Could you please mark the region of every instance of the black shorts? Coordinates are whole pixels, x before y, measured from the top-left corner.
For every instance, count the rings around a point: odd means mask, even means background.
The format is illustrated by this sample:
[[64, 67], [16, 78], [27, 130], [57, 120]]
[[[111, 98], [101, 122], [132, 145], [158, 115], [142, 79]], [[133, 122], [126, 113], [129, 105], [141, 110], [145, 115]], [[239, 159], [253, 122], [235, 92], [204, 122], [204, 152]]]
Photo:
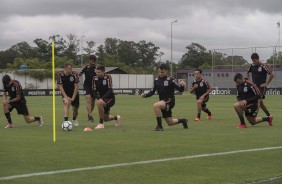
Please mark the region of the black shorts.
[[257, 117], [255, 116], [257, 116], [258, 104], [259, 103], [255, 103], [251, 104], [247, 104], [246, 111], [245, 112], [245, 116]]
[[85, 95], [91, 95], [92, 97], [92, 85], [90, 84], [91, 85], [87, 84], [84, 84], [83, 86], [84, 88], [85, 93], [86, 91]]
[[9, 110], [10, 112], [15, 108], [17, 111], [17, 113], [22, 115], [27, 116], [29, 115], [29, 112], [27, 107], [26, 102], [18, 102], [14, 103], [11, 103], [10, 106]]
[[105, 99], [104, 101], [106, 104], [106, 106], [104, 106], [104, 114], [110, 114], [110, 109], [113, 105], [114, 107], [115, 102], [115, 98], [111, 98], [113, 99]]
[[[209, 95], [205, 96], [205, 97], [201, 105], [203, 108], [206, 107], [206, 104], [209, 100]], [[197, 97], [197, 101], [199, 98], [201, 97]]]
[[[78, 108], [80, 104], [79, 101], [79, 95], [77, 95], [74, 101], [71, 102], [71, 105]], [[64, 98], [62, 95], [62, 100]]]
[[175, 105], [175, 101], [174, 101], [170, 99], [167, 101], [166, 102], [166, 109], [165, 110], [161, 110], [163, 118], [173, 117], [172, 116], [172, 110]]

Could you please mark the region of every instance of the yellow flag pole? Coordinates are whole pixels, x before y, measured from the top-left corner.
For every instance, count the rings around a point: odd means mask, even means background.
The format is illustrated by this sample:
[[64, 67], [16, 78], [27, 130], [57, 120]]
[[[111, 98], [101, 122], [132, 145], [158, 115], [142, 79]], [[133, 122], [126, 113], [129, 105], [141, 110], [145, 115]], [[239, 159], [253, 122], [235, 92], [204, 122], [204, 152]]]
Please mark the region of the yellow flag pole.
[[55, 102], [56, 104], [55, 96], [56, 98], [55, 93], [55, 55], [54, 50], [55, 52], [54, 45], [54, 39], [52, 39], [52, 93], [53, 109], [52, 107], [53, 111], [53, 141], [55, 144], [56, 140], [56, 108], [55, 110], [56, 105]]

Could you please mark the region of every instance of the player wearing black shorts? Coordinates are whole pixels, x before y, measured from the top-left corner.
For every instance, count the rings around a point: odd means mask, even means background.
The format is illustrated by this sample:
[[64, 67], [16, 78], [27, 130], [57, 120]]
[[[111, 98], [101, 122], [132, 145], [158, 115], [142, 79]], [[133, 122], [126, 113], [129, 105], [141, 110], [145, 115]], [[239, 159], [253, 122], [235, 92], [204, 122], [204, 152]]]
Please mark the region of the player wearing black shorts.
[[121, 119], [120, 115], [116, 115], [114, 116], [110, 114], [110, 108], [114, 106], [115, 102], [115, 95], [113, 91], [112, 84], [112, 77], [109, 75], [105, 74], [105, 67], [101, 65], [96, 67], [96, 76], [93, 77], [92, 83], [93, 95], [97, 100], [97, 104], [99, 115], [99, 119], [100, 117], [99, 124], [94, 128], [97, 129], [103, 129], [104, 127], [104, 121], [108, 122], [106, 121], [116, 120], [116, 126], [120, 126], [120, 119]]
[[94, 117], [93, 119], [92, 113], [94, 109], [95, 103], [95, 99], [92, 95], [92, 80], [93, 78], [96, 74], [96, 61], [97, 59], [95, 55], [90, 55], [89, 60], [89, 64], [86, 65], [79, 74], [79, 76], [83, 75], [84, 73], [85, 77], [85, 78], [83, 86], [85, 91], [86, 107], [88, 115], [88, 121], [93, 122], [94, 122]]
[[[11, 118], [10, 112], [15, 108], [19, 114], [23, 115], [26, 122], [27, 123], [31, 123], [37, 121], [41, 127], [43, 124], [43, 118], [40, 116], [36, 116], [34, 117], [29, 115], [28, 106], [27, 108], [26, 100], [24, 96], [21, 84], [16, 80], [12, 80], [10, 76], [8, 75], [4, 75], [2, 79], [3, 85], [3, 105], [4, 113], [8, 122], [8, 125], [4, 128], [13, 128], [13, 124]], [[10, 98], [8, 100], [7, 94], [7, 92]]]
[[169, 76], [168, 73], [168, 68], [165, 64], [161, 64], [159, 67], [159, 76], [154, 80], [153, 87], [147, 94], [143, 93], [140, 95], [144, 98], [150, 97], [150, 96], [154, 95], [157, 90], [159, 97], [159, 101], [154, 104], [153, 107], [155, 112], [157, 123], [157, 127], [156, 125], [155, 131], [163, 131], [162, 121], [162, 117], [163, 117], [169, 126], [175, 125], [181, 123], [182, 123], [184, 128], [187, 129], [188, 127], [188, 119], [184, 118], [182, 119], [177, 119], [172, 117], [172, 110], [175, 105], [175, 89], [183, 93], [185, 84], [182, 80], [177, 84], [174, 78]]
[[192, 83], [192, 88], [191, 86], [190, 94], [195, 93], [197, 101], [197, 113], [198, 111], [197, 117], [193, 120], [198, 121], [200, 121], [201, 117], [201, 112], [202, 110], [209, 115], [207, 117], [208, 120], [212, 118], [212, 114], [208, 108], [206, 106], [207, 101], [208, 103], [209, 97], [209, 93], [210, 93], [212, 89], [208, 81], [202, 78], [202, 70], [200, 69], [198, 69], [194, 71], [195, 79]]
[[269, 123], [269, 126], [272, 126], [272, 117], [270, 116], [262, 118], [263, 117], [257, 117], [258, 101], [261, 97], [261, 94], [259, 90], [254, 83], [253, 83], [247, 79], [243, 78], [242, 74], [238, 73], [234, 76], [234, 82], [236, 83], [237, 91], [237, 96], [238, 102], [234, 104], [234, 108], [240, 120], [240, 125], [237, 126], [237, 128], [247, 128], [243, 115], [245, 111], [245, 115], [248, 121], [253, 125], [257, 124], [261, 122], [265, 122], [265, 121]]
[[72, 106], [73, 112], [73, 118], [72, 122], [74, 126], [78, 126], [79, 125], [77, 121], [78, 112], [79, 106], [79, 95], [78, 91], [79, 77], [78, 73], [72, 70], [73, 68], [72, 64], [68, 63], [64, 63], [64, 70], [58, 73], [57, 82], [58, 87], [62, 95], [64, 106], [64, 121], [68, 121], [69, 111], [70, 106]]
[[[259, 56], [257, 53], [253, 53], [251, 56], [251, 58], [253, 62], [250, 66], [247, 73], [248, 78], [250, 78], [250, 72], [252, 75], [252, 79], [253, 83], [257, 86], [260, 91], [262, 95], [262, 97], [259, 101], [261, 109], [264, 111], [267, 116], [272, 116], [269, 112], [263, 101], [265, 98], [266, 89], [268, 85], [271, 81], [273, 79], [274, 75], [268, 65], [267, 65], [263, 63], [259, 60]], [[269, 75], [268, 81], [267, 79], [267, 75]]]

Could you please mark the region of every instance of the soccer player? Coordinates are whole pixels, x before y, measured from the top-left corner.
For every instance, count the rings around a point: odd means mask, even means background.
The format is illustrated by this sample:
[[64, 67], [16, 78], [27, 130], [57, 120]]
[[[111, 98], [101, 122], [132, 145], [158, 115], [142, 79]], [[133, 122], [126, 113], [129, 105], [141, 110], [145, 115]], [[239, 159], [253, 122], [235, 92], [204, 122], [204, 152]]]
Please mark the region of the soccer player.
[[96, 76], [93, 77], [92, 84], [93, 95], [97, 100], [97, 104], [99, 115], [99, 119], [100, 117], [99, 124], [94, 128], [97, 129], [103, 129], [104, 127], [104, 121], [106, 122], [114, 120], [116, 120], [116, 126], [119, 126], [121, 118], [119, 114], [114, 116], [110, 114], [110, 108], [114, 106], [115, 102], [115, 95], [113, 91], [112, 84], [112, 77], [109, 75], [105, 74], [105, 67], [101, 65], [96, 67]]
[[78, 126], [79, 125], [77, 121], [78, 112], [79, 106], [79, 97], [78, 88], [79, 80], [79, 76], [77, 72], [73, 71], [73, 65], [70, 63], [65, 63], [64, 66], [64, 70], [59, 72], [58, 74], [57, 81], [57, 85], [61, 93], [63, 99], [64, 107], [64, 121], [68, 121], [69, 111], [70, 106], [72, 106], [73, 114], [73, 118], [72, 122], [74, 126]]
[[92, 114], [95, 104], [95, 98], [93, 98], [92, 93], [92, 80], [93, 78], [96, 74], [96, 61], [97, 59], [95, 55], [90, 55], [89, 60], [89, 64], [86, 65], [79, 74], [80, 77], [83, 73], [85, 76], [85, 78], [83, 86], [85, 91], [86, 107], [88, 115], [88, 121], [93, 122], [94, 122], [94, 118], [93, 118]]
[[[247, 73], [248, 78], [250, 78], [250, 72], [252, 75], [252, 79], [253, 83], [257, 86], [260, 91], [262, 95], [262, 97], [259, 101], [260, 106], [267, 116], [272, 116], [269, 112], [263, 101], [263, 99], [265, 99], [266, 88], [271, 81], [273, 79], [274, 75], [268, 65], [267, 65], [263, 63], [259, 60], [259, 56], [257, 53], [253, 53], [251, 56], [251, 58], [253, 62], [250, 66]], [[269, 77], [267, 80], [267, 75], [269, 75]]]
[[207, 101], [208, 103], [209, 97], [209, 93], [210, 93], [212, 89], [208, 81], [202, 78], [202, 70], [200, 69], [198, 69], [194, 71], [195, 79], [192, 83], [192, 88], [191, 86], [190, 94], [195, 93], [197, 101], [197, 113], [198, 111], [197, 117], [193, 120], [196, 121], [200, 121], [201, 117], [201, 111], [203, 111], [208, 114], [207, 118], [208, 120], [212, 118], [212, 114], [208, 108], [206, 106]]
[[240, 125], [237, 126], [237, 128], [247, 128], [244, 118], [243, 114], [245, 111], [245, 115], [250, 124], [254, 125], [263, 122], [268, 122], [269, 126], [272, 126], [272, 117], [270, 116], [262, 118], [263, 117], [257, 117], [257, 110], [259, 106], [259, 99], [261, 98], [261, 94], [259, 90], [256, 85], [247, 79], [242, 77], [244, 76], [238, 72], [234, 77], [234, 82], [236, 83], [237, 91], [237, 96], [238, 102], [234, 104], [234, 108], [240, 120]]
[[172, 110], [175, 105], [175, 95], [174, 93], [175, 89], [183, 93], [185, 84], [184, 81], [181, 81], [177, 84], [174, 78], [168, 75], [168, 68], [165, 64], [161, 64], [159, 67], [158, 72], [159, 70], [159, 76], [154, 80], [153, 87], [147, 94], [143, 93], [140, 95], [144, 98], [150, 97], [155, 94], [156, 90], [158, 93], [159, 97], [159, 101], [154, 104], [153, 107], [156, 116], [157, 124], [155, 131], [163, 131], [162, 121], [162, 117], [164, 118], [166, 122], [169, 126], [176, 125], [180, 123], [182, 123], [184, 128], [187, 129], [188, 127], [188, 119], [185, 118], [181, 119], [177, 119], [172, 117]]
[[[26, 102], [26, 100], [24, 96], [21, 84], [16, 80], [10, 79], [12, 78], [8, 75], [4, 75], [2, 79], [3, 85], [3, 107], [4, 113], [8, 122], [8, 125], [4, 128], [13, 128], [13, 125], [11, 117], [10, 112], [15, 108], [19, 114], [23, 115], [24, 119], [25, 119], [26, 123], [31, 123], [37, 121], [40, 126], [43, 126], [44, 122], [42, 116], [30, 116]], [[7, 91], [10, 98], [8, 100]]]

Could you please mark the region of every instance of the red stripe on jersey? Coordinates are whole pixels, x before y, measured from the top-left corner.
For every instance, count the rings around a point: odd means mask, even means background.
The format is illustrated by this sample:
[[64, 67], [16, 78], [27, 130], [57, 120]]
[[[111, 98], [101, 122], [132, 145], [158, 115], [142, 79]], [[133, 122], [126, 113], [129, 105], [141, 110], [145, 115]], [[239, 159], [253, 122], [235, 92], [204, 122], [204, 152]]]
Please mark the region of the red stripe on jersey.
[[246, 80], [247, 83], [252, 86], [255, 91], [254, 91], [257, 95], [261, 95], [260, 91], [259, 90], [255, 84], [248, 80]]
[[269, 75], [270, 74], [272, 73], [272, 72], [268, 65], [263, 63], [262, 64], [262, 65]]
[[106, 74], [104, 75], [108, 77], [108, 88], [112, 88], [113, 84], [112, 86], [112, 79], [111, 75], [108, 75]]

